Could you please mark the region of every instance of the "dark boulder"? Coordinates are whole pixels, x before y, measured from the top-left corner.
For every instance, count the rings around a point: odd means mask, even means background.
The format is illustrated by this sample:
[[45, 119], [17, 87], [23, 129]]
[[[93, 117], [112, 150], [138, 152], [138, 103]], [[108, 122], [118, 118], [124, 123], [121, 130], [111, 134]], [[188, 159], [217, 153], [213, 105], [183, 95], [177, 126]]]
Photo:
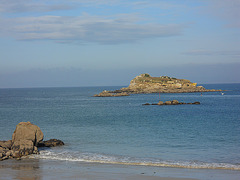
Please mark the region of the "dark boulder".
[[142, 104], [145, 105], [152, 105], [149, 103], [144, 103], [146, 104]]
[[60, 146], [64, 145], [64, 142], [60, 140], [56, 139], [51, 139], [49, 140], [40, 142], [38, 145], [38, 147], [51, 147]]

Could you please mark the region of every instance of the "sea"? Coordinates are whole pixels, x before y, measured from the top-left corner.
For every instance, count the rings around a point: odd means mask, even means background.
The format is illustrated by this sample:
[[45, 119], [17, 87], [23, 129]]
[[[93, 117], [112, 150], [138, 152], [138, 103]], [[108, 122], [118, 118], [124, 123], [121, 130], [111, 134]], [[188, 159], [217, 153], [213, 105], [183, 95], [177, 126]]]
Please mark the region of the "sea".
[[[31, 156], [36, 159], [43, 159], [61, 161], [68, 161], [93, 163], [164, 167], [204, 169], [215, 169], [240, 171], [240, 84], [202, 84], [206, 89], [221, 89], [226, 91], [219, 92], [189, 93], [133, 94], [129, 96], [119, 97], [93, 97], [93, 95], [105, 90], [113, 90], [120, 89], [120, 86], [92, 87], [36, 88], [22, 88], [0, 89], [0, 140], [10, 140], [18, 122], [30, 122], [40, 127], [44, 134], [44, 141], [53, 138], [62, 140], [66, 145], [54, 148], [44, 148], [40, 149], [40, 154]], [[188, 103], [199, 101], [201, 105], [194, 105], [188, 104], [182, 105], [154, 106], [144, 106], [145, 103], [157, 103], [159, 100], [164, 101], [175, 100]]]

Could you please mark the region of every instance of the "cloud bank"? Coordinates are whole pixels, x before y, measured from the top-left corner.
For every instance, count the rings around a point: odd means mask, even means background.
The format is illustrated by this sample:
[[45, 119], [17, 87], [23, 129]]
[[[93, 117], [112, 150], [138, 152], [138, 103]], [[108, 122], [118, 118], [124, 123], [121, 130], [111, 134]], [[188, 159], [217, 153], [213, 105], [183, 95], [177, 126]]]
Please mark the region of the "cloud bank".
[[[100, 1], [94, 0], [54, 0], [48, 1], [44, 0], [40, 1], [26, 0], [0, 0], [0, 37], [10, 37], [19, 40], [52, 40], [56, 42], [67, 43], [89, 43], [110, 44], [133, 43], [138, 42], [144, 39], [165, 37], [181, 35], [186, 26], [182, 24], [154, 23], [150, 23], [152, 17], [145, 14], [130, 13], [120, 14], [113, 12], [107, 15], [93, 15], [92, 13], [99, 7], [105, 9], [108, 7], [123, 8], [130, 10], [147, 8], [149, 12], [152, 8], [156, 8], [160, 11], [167, 8], [171, 13], [177, 7], [184, 10], [187, 1], [183, 0], [180, 4], [178, 1], [136, 0], [131, 1], [123, 0], [104, 0]], [[239, 0], [233, 0], [229, 1], [225, 0], [211, 0], [207, 1], [201, 1], [205, 2], [210, 12], [220, 17], [227, 19], [232, 26], [240, 26], [238, 18], [240, 16], [239, 12], [240, 2]], [[84, 12], [83, 9], [87, 9], [91, 8], [91, 14]], [[197, 2], [202, 2], [197, 0], [193, 0]], [[70, 11], [71, 16], [68, 15]]]
[[[94, 10], [101, 7], [105, 10], [109, 7], [132, 9], [147, 7], [170, 8], [171, 3], [165, 2], [161, 2], [153, 0], [149, 1], [143, 1], [135, 0], [131, 1], [121, 0], [104, 0], [100, 1], [94, 0], [54, 0], [48, 1], [44, 0], [40, 1], [26, 0], [0, 0], [0, 37], [10, 37], [19, 40], [50, 40], [61, 43], [75, 43], [79, 44], [86, 43], [112, 44], [131, 43], [139, 42], [144, 39], [165, 37], [172, 36], [176, 36], [181, 34], [186, 26], [179, 24], [157, 23], [146, 23], [146, 17], [142, 14], [127, 12], [123, 14], [112, 12], [109, 14], [93, 15]], [[91, 9], [91, 13], [82, 11], [87, 9]]]
[[20, 40], [53, 40], [57, 42], [86, 43], [86, 42], [90, 43], [113, 44], [126, 43], [137, 42], [143, 39], [150, 38], [154, 38], [172, 36], [180, 35], [184, 27], [183, 25], [171, 24], [164, 25], [158, 24], [142, 24], [137, 21], [135, 14], [130, 14], [126, 17], [127, 16], [119, 16], [114, 19], [107, 17], [92, 16], [87, 14], [75, 17], [53, 16], [27, 17], [23, 17], [4, 19], [0, 19], [1, 32], [2, 36], [14, 36], [15, 39]]

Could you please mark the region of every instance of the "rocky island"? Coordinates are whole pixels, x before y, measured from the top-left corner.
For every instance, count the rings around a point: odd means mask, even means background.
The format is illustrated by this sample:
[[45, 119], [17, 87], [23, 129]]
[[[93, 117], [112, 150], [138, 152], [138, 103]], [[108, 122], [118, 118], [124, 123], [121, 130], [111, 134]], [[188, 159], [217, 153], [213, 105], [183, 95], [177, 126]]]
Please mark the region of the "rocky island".
[[189, 80], [183, 79], [179, 79], [171, 77], [165, 76], [156, 77], [152, 77], [148, 74], [147, 73], [139, 75], [132, 80], [131, 81], [129, 86], [125, 88], [121, 88], [120, 90], [111, 91], [107, 91], [105, 90], [102, 92], [93, 96], [98, 97], [108, 97], [123, 96], [127, 96], [131, 94], [135, 94], [160, 93], [179, 93], [200, 92], [208, 92], [221, 91], [223, 90], [207, 89], [206, 89], [202, 86], [197, 86], [197, 83], [193, 83]]

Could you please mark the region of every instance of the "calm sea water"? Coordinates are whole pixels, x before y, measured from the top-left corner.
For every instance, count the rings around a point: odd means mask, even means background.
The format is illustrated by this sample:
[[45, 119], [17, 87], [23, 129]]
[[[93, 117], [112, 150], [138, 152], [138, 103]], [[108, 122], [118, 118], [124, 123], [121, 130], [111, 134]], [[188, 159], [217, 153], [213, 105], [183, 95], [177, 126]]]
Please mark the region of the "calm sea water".
[[202, 97], [199, 93], [160, 94], [160, 99], [163, 101], [176, 99], [181, 102], [191, 102], [200, 101], [201, 105], [156, 106], [141, 106], [145, 103], [157, 103], [159, 100], [159, 94], [143, 94], [133, 95], [126, 97], [91, 97], [105, 89], [110, 90], [120, 89], [120, 87], [102, 87], [56, 88], [7, 89], [0, 89], [0, 140], [6, 140], [11, 139], [11, 136], [17, 124], [23, 121], [29, 121], [39, 126], [45, 135], [45, 140], [55, 138], [63, 140], [66, 144], [65, 146], [51, 149], [42, 149], [40, 155], [35, 156], [35, 158], [53, 159], [59, 160], [124, 164], [132, 164], [150, 166], [185, 167], [188, 168], [219, 168], [240, 170], [240, 84], [213, 84], [203, 86], [212, 89], [227, 89], [222, 96], [220, 92], [213, 92], [203, 93]]

